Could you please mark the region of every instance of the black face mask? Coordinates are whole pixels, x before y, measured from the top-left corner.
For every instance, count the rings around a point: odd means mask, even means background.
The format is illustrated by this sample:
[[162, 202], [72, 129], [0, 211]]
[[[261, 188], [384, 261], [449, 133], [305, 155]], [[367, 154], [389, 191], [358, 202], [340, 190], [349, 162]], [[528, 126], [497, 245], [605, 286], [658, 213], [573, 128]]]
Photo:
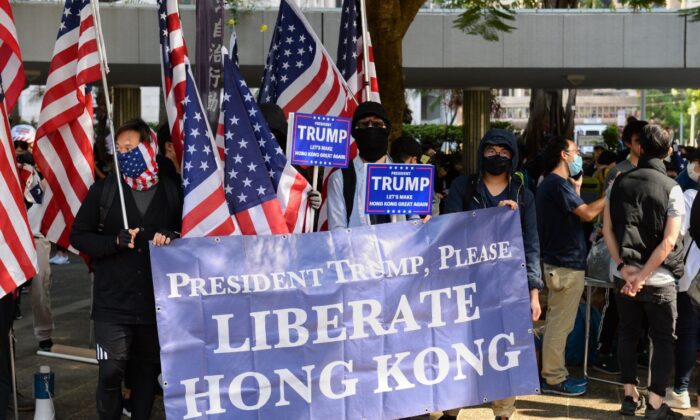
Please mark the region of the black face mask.
[[371, 163], [375, 162], [388, 153], [388, 140], [389, 132], [386, 128], [376, 127], [368, 127], [366, 128], [357, 128], [352, 132], [357, 144], [359, 156], [366, 161]]
[[498, 175], [502, 174], [511, 170], [512, 165], [511, 158], [506, 158], [502, 156], [498, 155], [493, 156], [484, 158], [482, 164], [485, 171], [490, 174], [494, 175]]

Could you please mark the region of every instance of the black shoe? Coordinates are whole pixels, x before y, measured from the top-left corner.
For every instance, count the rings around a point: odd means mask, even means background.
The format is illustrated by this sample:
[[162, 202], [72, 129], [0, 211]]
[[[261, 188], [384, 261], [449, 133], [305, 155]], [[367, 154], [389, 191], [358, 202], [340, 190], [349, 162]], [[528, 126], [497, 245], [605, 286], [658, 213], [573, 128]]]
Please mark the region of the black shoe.
[[39, 345], [39, 349], [43, 351], [49, 352], [52, 350], [53, 342], [51, 339], [46, 339], [48, 340], [41, 340], [38, 345]]
[[675, 420], [683, 418], [683, 414], [675, 412], [670, 409], [667, 404], [663, 403], [658, 409], [653, 409], [651, 405], [647, 405], [646, 411], [644, 417], [645, 420]]
[[639, 411], [645, 407], [645, 400], [644, 396], [640, 395], [637, 402], [635, 402], [632, 396], [625, 396], [622, 402], [621, 407], [619, 413], [624, 416], [635, 416], [636, 412]]
[[497, 416], [496, 415], [495, 420], [509, 420], [509, 417], [503, 416]]
[[457, 416], [450, 415], [446, 414], [442, 414], [442, 416], [437, 419], [440, 420], [456, 420], [457, 418]]
[[593, 365], [592, 369], [607, 374], [620, 374], [619, 364], [616, 356], [612, 354], [599, 354], [597, 362]]
[[[24, 396], [22, 393], [18, 392], [17, 395], [18, 406], [17, 411], [20, 412], [29, 412], [34, 411], [35, 405], [34, 400]], [[8, 406], [9, 411], [14, 409], [14, 399], [12, 395], [10, 395], [10, 400]]]

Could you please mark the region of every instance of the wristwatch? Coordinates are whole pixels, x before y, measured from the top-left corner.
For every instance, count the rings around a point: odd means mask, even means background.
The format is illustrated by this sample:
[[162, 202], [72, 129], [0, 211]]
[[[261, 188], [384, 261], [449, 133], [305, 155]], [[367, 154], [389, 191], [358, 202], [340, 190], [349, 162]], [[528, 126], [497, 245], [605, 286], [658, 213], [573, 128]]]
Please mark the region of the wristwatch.
[[622, 262], [617, 266], [617, 270], [618, 272], [622, 270], [622, 268], [626, 265], [624, 264], [626, 263]]

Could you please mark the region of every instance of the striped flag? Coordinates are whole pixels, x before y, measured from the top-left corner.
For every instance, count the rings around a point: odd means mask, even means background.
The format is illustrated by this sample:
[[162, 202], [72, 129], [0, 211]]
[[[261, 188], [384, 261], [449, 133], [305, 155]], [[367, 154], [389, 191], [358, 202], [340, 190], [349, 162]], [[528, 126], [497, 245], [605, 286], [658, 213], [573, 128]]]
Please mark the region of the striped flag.
[[173, 144], [175, 148], [178, 161], [182, 162], [183, 148], [183, 110], [182, 103], [186, 95], [186, 87], [187, 71], [185, 61], [188, 55], [179, 14], [177, 0], [158, 0], [159, 10], [159, 22], [161, 53], [162, 85], [165, 106]]
[[11, 111], [14, 107], [21, 93], [25, 86], [25, 73], [22, 64], [21, 52], [19, 46], [12, 11], [8, 0], [0, 0], [0, 75], [2, 82], [2, 88], [5, 93], [5, 101], [7, 112]]
[[[289, 112], [302, 112], [335, 116], [351, 117], [357, 105], [354, 95], [354, 91], [350, 88], [302, 13], [292, 1], [282, 0], [266, 64], [258, 99], [260, 103], [273, 102], [279, 105], [288, 117]], [[327, 226], [327, 209], [324, 201], [319, 213], [319, 225], [323, 231]], [[326, 197], [328, 181], [331, 170], [325, 170], [321, 191], [322, 196]], [[351, 149], [352, 157], [356, 151], [354, 145]]]
[[0, 298], [11, 292], [37, 273], [36, 252], [32, 234], [28, 222], [26, 210], [16, 164], [16, 160], [4, 98], [0, 89]]
[[[239, 67], [235, 63], [237, 57], [233, 56], [224, 56], [224, 91], [220, 118], [222, 123], [223, 141], [225, 152], [225, 177], [227, 198], [231, 211], [235, 216], [243, 234], [275, 234], [302, 231], [307, 209], [308, 182], [288, 164], [284, 155], [240, 73]], [[295, 182], [299, 176], [299, 183]]]
[[182, 237], [225, 236], [234, 234], [237, 230], [229, 210], [223, 185], [223, 173], [215, 142], [187, 60], [185, 58], [186, 67], [186, 95], [181, 104], [183, 109], [184, 161], [182, 176], [185, 195], [183, 207]]
[[46, 89], [42, 103], [33, 153], [39, 172], [44, 175], [48, 185], [44, 198], [45, 212], [41, 226], [41, 233], [50, 241], [70, 250], [69, 235], [75, 215], [94, 180], [92, 142], [93, 144], [92, 95], [86, 93], [85, 84], [99, 80], [101, 76], [95, 26], [90, 0], [67, 0], [62, 15], [57, 38], [47, 78]]
[[366, 101], [366, 91], [364, 87], [364, 52], [363, 43], [366, 36], [368, 45], [370, 82], [371, 94], [369, 100], [375, 102], [380, 102], [379, 92], [374, 61], [373, 51], [369, 32], [363, 33], [359, 6], [357, 0], [344, 0], [342, 8], [341, 21], [337, 58], [337, 66], [353, 92], [358, 103]]
[[352, 92], [308, 22], [293, 1], [282, 0], [266, 64], [258, 99], [259, 103], [273, 102], [280, 106], [287, 116], [290, 112], [300, 112], [336, 116], [351, 116], [356, 106]]

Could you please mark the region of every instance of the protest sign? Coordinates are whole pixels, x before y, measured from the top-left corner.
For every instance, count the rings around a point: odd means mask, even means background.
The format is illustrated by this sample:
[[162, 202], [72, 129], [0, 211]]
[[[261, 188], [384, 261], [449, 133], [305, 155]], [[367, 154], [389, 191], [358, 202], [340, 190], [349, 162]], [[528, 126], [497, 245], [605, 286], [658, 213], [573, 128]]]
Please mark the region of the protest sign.
[[291, 113], [289, 121], [289, 131], [291, 138], [291, 163], [298, 165], [321, 166], [345, 168], [349, 163], [349, 153], [351, 120], [347, 118], [299, 113]]
[[439, 216], [425, 224], [415, 221], [295, 235], [251, 236], [181, 239], [166, 247], [151, 247], [151, 254], [167, 419], [207, 418], [212, 419], [318, 419], [392, 419], [458, 407], [474, 405], [511, 396], [537, 393], [539, 388], [519, 215], [506, 207]]
[[365, 213], [370, 214], [430, 214], [432, 205], [434, 165], [404, 164], [367, 164], [366, 204]]

